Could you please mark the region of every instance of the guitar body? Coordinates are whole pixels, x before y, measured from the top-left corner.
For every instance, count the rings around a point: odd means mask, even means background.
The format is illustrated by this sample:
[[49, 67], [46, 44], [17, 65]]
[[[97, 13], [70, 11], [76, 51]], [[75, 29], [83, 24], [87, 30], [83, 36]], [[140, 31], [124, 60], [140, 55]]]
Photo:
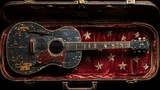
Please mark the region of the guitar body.
[[8, 63], [12, 70], [19, 74], [25, 75], [29, 75], [39, 71], [48, 66], [49, 65], [55, 65], [59, 66], [63, 68], [72, 68], [76, 67], [79, 63], [81, 59], [82, 52], [80, 51], [66, 51], [66, 47], [65, 46], [66, 42], [81, 42], [81, 39], [80, 34], [76, 28], [68, 26], [60, 28], [56, 30], [49, 30], [43, 27], [42, 26], [32, 22], [21, 22], [12, 27], [9, 32], [7, 37], [6, 46], [6, 54]]

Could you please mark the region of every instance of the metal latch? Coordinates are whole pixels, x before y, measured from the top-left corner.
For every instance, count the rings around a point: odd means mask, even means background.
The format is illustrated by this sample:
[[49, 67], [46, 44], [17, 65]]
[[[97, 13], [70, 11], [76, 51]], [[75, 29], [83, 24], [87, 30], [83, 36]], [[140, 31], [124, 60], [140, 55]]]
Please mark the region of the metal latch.
[[126, 0], [127, 4], [135, 4], [136, 1], [134, 0]]
[[78, 4], [84, 4], [88, 2], [85, 0], [76, 0], [75, 2]]
[[36, 0], [24, 0], [25, 3], [32, 3]]

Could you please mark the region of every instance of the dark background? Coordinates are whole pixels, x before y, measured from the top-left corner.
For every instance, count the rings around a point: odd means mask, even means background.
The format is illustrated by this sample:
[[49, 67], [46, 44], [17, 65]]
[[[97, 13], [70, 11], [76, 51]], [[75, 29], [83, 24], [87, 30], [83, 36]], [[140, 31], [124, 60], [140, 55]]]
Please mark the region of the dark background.
[[[123, 81], [114, 81], [98, 82], [98, 84], [97, 89], [100, 90], [126, 90], [130, 89], [137, 90], [151, 90], [155, 88], [160, 89], [160, 72], [159, 70], [155, 77], [150, 80], [144, 81], [140, 81], [134, 84], [129, 84]], [[38, 90], [36, 89], [53, 90], [62, 90], [62, 83], [60, 82], [38, 82], [31, 84], [27, 84], [20, 82], [15, 82], [7, 80], [0, 72], [0, 89], [14, 90], [23, 89], [34, 89]], [[0, 19], [0, 30], [2, 34], [3, 31], [9, 24]], [[158, 31], [159, 33], [160, 27], [160, 19], [157, 19], [157, 20], [151, 23]], [[151, 0], [159, 7], [160, 7], [160, 0]], [[0, 7], [2, 7], [7, 1], [8, 0], [0, 0]], [[84, 86], [86, 85], [85, 83]]]

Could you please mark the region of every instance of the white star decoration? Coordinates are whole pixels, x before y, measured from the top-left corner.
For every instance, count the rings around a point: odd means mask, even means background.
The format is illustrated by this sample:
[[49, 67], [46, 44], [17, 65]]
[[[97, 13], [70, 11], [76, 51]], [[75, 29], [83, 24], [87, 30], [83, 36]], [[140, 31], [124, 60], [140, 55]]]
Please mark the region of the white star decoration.
[[77, 71], [78, 70], [77, 67], [73, 70]]
[[136, 57], [132, 59], [134, 60], [132, 61], [135, 61], [137, 64], [140, 58]]
[[135, 33], [135, 38], [138, 38], [140, 35], [140, 33], [138, 32]]
[[112, 31], [108, 31], [107, 34], [107, 36], [112, 36]]
[[90, 38], [91, 33], [87, 32], [86, 33], [85, 35], [84, 33], [85, 40], [87, 39], [91, 39]]
[[86, 56], [85, 58], [86, 62], [90, 62], [91, 60], [90, 59], [91, 57], [90, 56]]
[[150, 67], [146, 64], [143, 66], [144, 70], [146, 70]]
[[121, 41], [126, 41], [126, 37], [124, 36], [122, 36]]
[[98, 69], [96, 70], [101, 70], [103, 65], [104, 64], [100, 64], [99, 61], [97, 65], [94, 66]]
[[150, 51], [148, 49], [147, 54], [150, 54]]
[[109, 61], [114, 61], [114, 57], [116, 56], [111, 53], [110, 56], [108, 56]]
[[121, 67], [120, 68], [121, 71], [122, 69], [125, 70], [125, 68], [127, 64], [126, 64], [123, 62], [117, 66]]

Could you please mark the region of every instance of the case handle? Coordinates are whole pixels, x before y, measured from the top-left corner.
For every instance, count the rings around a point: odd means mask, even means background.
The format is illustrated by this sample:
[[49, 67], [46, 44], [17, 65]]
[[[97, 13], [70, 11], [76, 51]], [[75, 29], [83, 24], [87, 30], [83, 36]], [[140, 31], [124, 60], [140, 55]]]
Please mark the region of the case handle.
[[63, 90], [96, 90], [97, 88], [97, 83], [99, 82], [93, 81], [92, 82], [92, 87], [86, 87], [88, 88], [84, 87], [80, 87], [82, 88], [76, 87], [72, 88], [68, 86], [68, 82], [63, 82]]

